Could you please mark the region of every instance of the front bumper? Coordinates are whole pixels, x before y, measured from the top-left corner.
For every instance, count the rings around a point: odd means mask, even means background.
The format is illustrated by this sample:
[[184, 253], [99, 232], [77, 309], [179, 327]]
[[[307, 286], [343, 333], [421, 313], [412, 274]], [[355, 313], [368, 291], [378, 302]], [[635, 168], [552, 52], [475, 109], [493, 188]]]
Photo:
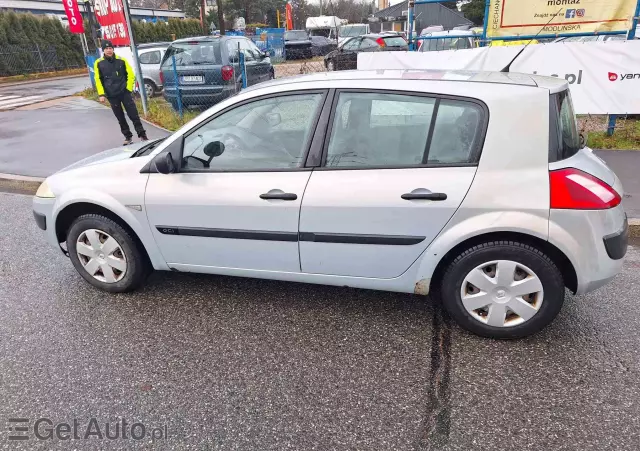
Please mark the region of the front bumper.
[[40, 229], [44, 231], [47, 241], [55, 247], [59, 246], [56, 235], [54, 218], [53, 217], [54, 207], [56, 199], [52, 198], [44, 198], [34, 197], [32, 205], [34, 218], [37, 225]]

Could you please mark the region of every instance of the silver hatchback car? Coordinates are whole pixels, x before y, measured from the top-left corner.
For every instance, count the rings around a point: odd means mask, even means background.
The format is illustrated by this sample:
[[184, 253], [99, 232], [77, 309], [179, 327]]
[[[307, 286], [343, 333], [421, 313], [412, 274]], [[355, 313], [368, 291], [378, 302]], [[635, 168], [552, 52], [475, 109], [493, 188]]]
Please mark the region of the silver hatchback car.
[[566, 287], [578, 295], [602, 287], [620, 271], [627, 246], [628, 226], [621, 202], [622, 186], [615, 174], [580, 141], [567, 82], [556, 78], [505, 73], [385, 70], [324, 73], [262, 83], [216, 105], [165, 139], [111, 150], [79, 162], [46, 179], [33, 201], [35, 220], [53, 246], [60, 246], [84, 280], [111, 293], [129, 291], [141, 286], [152, 269], [252, 277], [412, 293], [437, 297], [461, 326], [482, 336], [510, 339], [529, 335], [549, 324], [562, 308]]

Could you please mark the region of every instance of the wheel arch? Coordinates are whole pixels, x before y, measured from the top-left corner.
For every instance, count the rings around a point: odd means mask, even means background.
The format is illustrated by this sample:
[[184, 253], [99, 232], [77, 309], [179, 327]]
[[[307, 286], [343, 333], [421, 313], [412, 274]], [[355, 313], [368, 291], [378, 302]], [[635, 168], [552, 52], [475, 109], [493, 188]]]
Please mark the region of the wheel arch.
[[106, 217], [114, 221], [126, 230], [134, 239], [146, 257], [149, 263], [156, 269], [162, 269], [166, 265], [163, 261], [158, 265], [157, 256], [153, 259], [145, 242], [140, 235], [132, 225], [119, 215], [110, 209], [98, 204], [89, 202], [82, 201], [69, 204], [63, 207], [57, 214], [54, 221], [55, 235], [59, 243], [66, 241], [67, 235], [73, 221], [79, 217], [86, 214], [98, 214]]
[[482, 243], [494, 241], [513, 241], [532, 246], [544, 253], [551, 259], [561, 272], [566, 287], [575, 293], [578, 285], [577, 274], [574, 266], [567, 256], [558, 248], [550, 242], [526, 233], [510, 231], [495, 231], [470, 237], [457, 244], [448, 251], [444, 255], [437, 264], [430, 281], [429, 292], [435, 293], [437, 289], [437, 282], [441, 280], [448, 265], [460, 254], [471, 247]]

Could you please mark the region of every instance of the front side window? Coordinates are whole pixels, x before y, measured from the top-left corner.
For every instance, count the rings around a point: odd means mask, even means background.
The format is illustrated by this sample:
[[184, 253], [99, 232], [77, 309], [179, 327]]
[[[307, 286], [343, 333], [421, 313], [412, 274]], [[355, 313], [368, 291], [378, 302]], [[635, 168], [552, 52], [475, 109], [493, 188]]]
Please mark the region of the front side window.
[[205, 171], [236, 170], [243, 171], [296, 168], [304, 165], [305, 152], [316, 123], [323, 94], [297, 94], [258, 100], [240, 106], [224, 113], [193, 131], [185, 138], [182, 165], [182, 171]]
[[430, 164], [461, 164], [472, 163], [476, 157], [474, 150], [478, 148], [482, 127], [483, 114], [481, 107], [471, 102], [398, 94], [376, 93], [344, 93], [339, 94], [327, 150], [326, 167], [409, 167]]
[[351, 38], [345, 45], [344, 43], [343, 49], [346, 50], [352, 51], [357, 49], [360, 43], [360, 39], [355, 38]]

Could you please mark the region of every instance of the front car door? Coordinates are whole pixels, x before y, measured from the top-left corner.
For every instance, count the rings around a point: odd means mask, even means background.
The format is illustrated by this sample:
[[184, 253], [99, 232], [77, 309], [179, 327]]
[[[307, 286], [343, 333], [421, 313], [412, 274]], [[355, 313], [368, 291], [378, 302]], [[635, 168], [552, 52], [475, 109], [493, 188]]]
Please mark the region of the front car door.
[[357, 68], [357, 52], [361, 42], [362, 38], [357, 37], [351, 39], [343, 46], [341, 50], [336, 57], [336, 70], [348, 70]]
[[145, 79], [149, 79], [153, 81], [157, 88], [161, 88], [162, 84], [160, 80], [160, 65], [162, 57], [160, 50], [147, 51], [149, 52], [140, 53], [139, 60], [141, 67], [142, 74]]
[[322, 167], [315, 169], [305, 192], [300, 219], [300, 254], [302, 271], [306, 273], [375, 278], [394, 278], [400, 276], [421, 255], [450, 219], [463, 201], [474, 177], [488, 118], [487, 106], [475, 100], [439, 97], [427, 95], [358, 90], [336, 92], [331, 121], [325, 146]]
[[298, 223], [302, 197], [311, 172], [303, 166], [326, 91], [312, 91], [273, 95], [250, 100], [222, 111], [207, 121], [184, 133], [183, 145], [178, 145], [180, 172], [165, 175], [156, 173], [150, 174], [145, 197], [147, 216], [155, 238], [166, 261], [173, 268], [186, 271], [210, 268], [230, 268], [271, 271], [299, 272]]

